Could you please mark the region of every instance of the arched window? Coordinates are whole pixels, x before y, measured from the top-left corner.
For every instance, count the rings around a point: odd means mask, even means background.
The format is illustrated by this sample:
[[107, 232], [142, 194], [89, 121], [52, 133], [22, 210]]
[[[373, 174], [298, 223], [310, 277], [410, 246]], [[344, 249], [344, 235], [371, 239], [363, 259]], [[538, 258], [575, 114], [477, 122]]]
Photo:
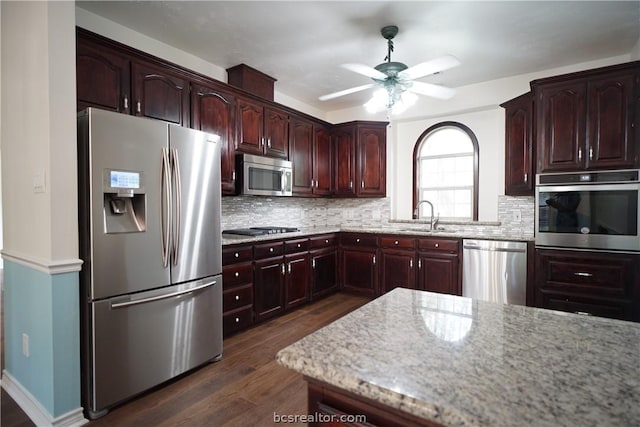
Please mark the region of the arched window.
[[[430, 127], [418, 138], [414, 150], [414, 190], [413, 205], [414, 219], [417, 212], [420, 218], [425, 218], [431, 215], [430, 208], [427, 203], [417, 204], [426, 199], [434, 205], [434, 216], [439, 215], [441, 219], [460, 220], [478, 220], [478, 146], [477, 139], [472, 131], [465, 125], [455, 122], [442, 122]], [[418, 205], [419, 212], [415, 211]]]

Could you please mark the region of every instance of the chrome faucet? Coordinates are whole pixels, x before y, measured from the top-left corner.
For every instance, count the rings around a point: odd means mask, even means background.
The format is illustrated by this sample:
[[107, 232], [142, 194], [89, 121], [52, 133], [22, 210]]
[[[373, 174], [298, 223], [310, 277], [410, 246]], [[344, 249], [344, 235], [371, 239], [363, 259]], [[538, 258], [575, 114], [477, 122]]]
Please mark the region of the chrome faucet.
[[418, 202], [414, 211], [414, 218], [416, 219], [420, 219], [419, 216], [420, 211], [419, 209], [421, 204], [426, 203], [431, 207], [431, 212], [430, 225], [430, 229], [433, 230], [439, 218], [434, 219], [434, 207], [432, 203], [427, 200], [423, 200]]

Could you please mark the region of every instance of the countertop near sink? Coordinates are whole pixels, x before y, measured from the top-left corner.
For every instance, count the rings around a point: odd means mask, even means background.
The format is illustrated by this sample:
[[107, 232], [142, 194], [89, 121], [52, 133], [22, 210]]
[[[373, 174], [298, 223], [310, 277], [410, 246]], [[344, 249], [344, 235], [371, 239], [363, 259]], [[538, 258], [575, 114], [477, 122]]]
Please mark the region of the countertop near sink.
[[251, 243], [279, 239], [288, 239], [327, 233], [346, 232], [401, 235], [425, 237], [444, 237], [495, 240], [532, 241], [533, 237], [520, 234], [502, 234], [498, 235], [479, 232], [445, 230], [429, 231], [422, 229], [411, 229], [407, 227], [349, 227], [328, 226], [324, 227], [313, 227], [303, 228], [298, 232], [265, 235], [263, 236], [239, 236], [223, 235], [222, 244], [224, 246], [243, 243]]
[[398, 288], [282, 350], [276, 356], [278, 363], [310, 378], [385, 405], [446, 426], [561, 426], [628, 426], [640, 424], [640, 367], [638, 363], [640, 325], [635, 323], [563, 313], [535, 308], [478, 301], [455, 296]]

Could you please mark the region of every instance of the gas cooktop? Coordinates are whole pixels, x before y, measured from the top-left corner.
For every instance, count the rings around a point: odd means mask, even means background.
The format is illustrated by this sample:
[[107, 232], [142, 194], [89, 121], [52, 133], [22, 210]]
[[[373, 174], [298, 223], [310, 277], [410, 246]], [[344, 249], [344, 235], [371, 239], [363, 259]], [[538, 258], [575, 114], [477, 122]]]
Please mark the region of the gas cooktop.
[[285, 233], [292, 232], [296, 232], [300, 229], [293, 227], [272, 227], [252, 227], [248, 228], [234, 229], [224, 230], [221, 234], [227, 234], [249, 236], [259, 236], [273, 234]]

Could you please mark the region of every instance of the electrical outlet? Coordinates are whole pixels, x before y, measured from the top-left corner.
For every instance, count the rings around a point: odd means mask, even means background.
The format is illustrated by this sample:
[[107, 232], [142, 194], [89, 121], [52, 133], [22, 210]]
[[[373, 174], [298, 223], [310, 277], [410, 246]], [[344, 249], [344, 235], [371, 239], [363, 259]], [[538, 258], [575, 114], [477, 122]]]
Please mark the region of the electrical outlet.
[[522, 215], [521, 210], [516, 210], [512, 211], [512, 218], [514, 222], [521, 222], [522, 220]]
[[22, 336], [22, 352], [25, 357], [29, 357], [30, 356], [29, 351], [29, 336], [25, 333], [23, 333]]

